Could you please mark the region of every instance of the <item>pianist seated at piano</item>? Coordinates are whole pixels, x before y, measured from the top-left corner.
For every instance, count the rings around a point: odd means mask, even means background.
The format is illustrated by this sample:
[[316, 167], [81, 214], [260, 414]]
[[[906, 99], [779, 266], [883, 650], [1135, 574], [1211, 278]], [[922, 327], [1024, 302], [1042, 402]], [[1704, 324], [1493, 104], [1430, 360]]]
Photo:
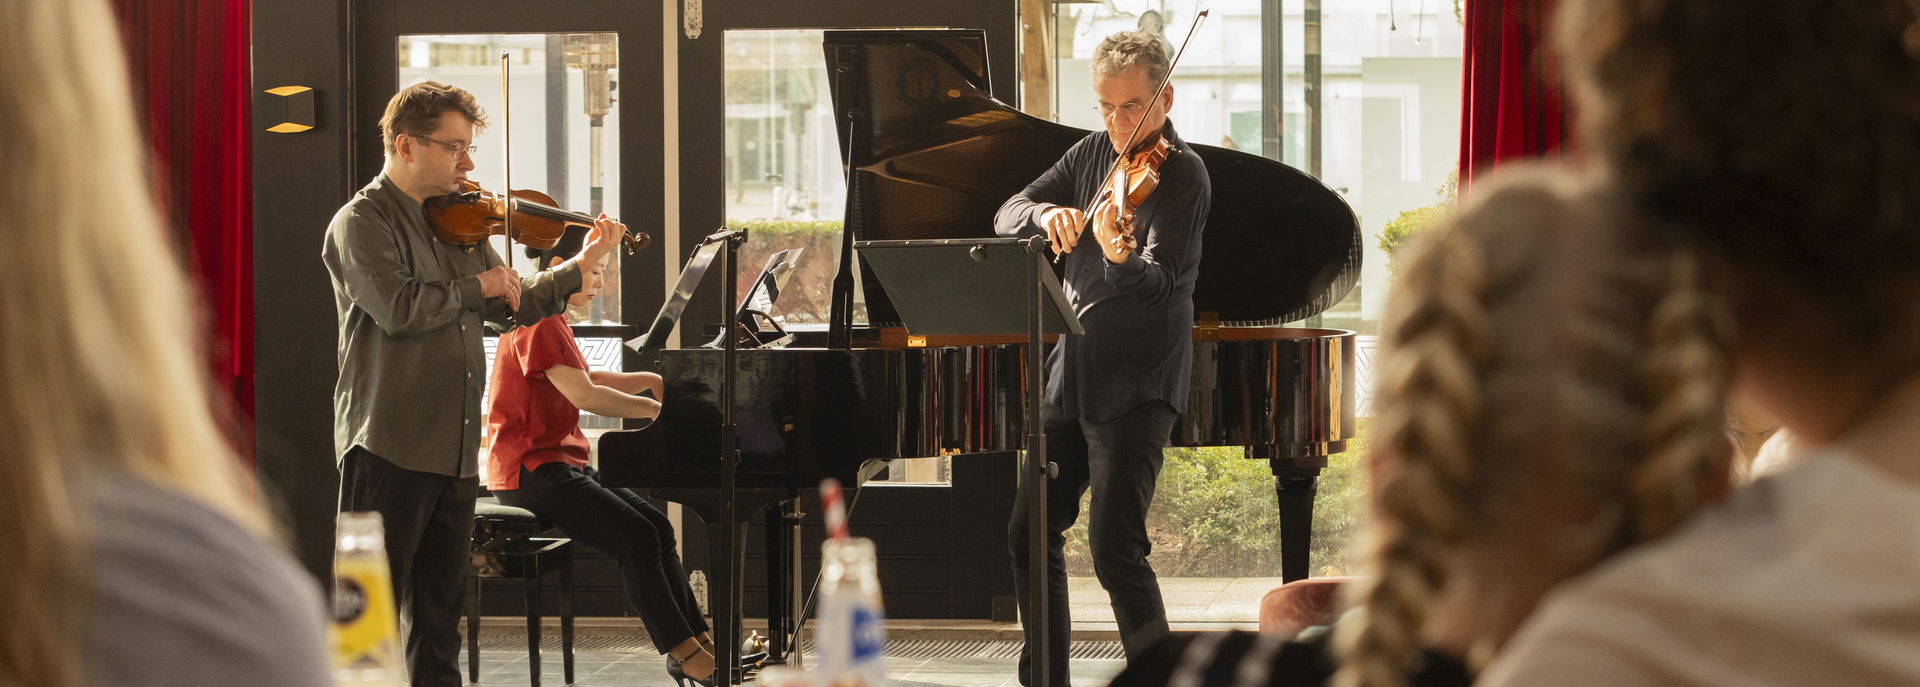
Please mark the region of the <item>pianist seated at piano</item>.
[[1733, 447], [1724, 431], [1728, 334], [1716, 301], [1705, 292], [1699, 268], [1617, 218], [1618, 203], [1591, 181], [1518, 166], [1477, 185], [1473, 202], [1452, 222], [1422, 237], [1396, 279], [1383, 325], [1374, 439], [1368, 461], [1372, 515], [1360, 576], [1343, 593], [1350, 610], [1329, 633], [1307, 633], [1298, 639], [1240, 633], [1168, 639], [1113, 680], [1117, 687], [1169, 684], [1180, 674], [1269, 674], [1269, 685], [1422, 686], [1470, 685], [1548, 592], [1624, 550], [1669, 534], [1700, 504], [1725, 494]]
[[[503, 504], [534, 511], [579, 543], [604, 553], [617, 562], [628, 603], [643, 622], [657, 650], [669, 657], [668, 672], [677, 679], [706, 680], [714, 671], [710, 631], [696, 603], [675, 545], [673, 527], [664, 513], [628, 489], [604, 487], [598, 471], [589, 465], [589, 445], [577, 422], [581, 410], [609, 417], [653, 419], [660, 415], [662, 380], [656, 373], [590, 371], [563, 313], [501, 335], [489, 394], [489, 428], [493, 438], [488, 460], [488, 488]], [[570, 309], [587, 305], [603, 285], [606, 258], [583, 268], [582, 288], [568, 299]], [[584, 229], [574, 228], [553, 248], [537, 255], [543, 270], [560, 264], [581, 250]]]
[[[1077, 519], [1081, 495], [1091, 487], [1090, 543], [1097, 578], [1110, 596], [1124, 647], [1132, 657], [1168, 630], [1164, 604], [1150, 563], [1145, 518], [1171, 432], [1189, 402], [1195, 286], [1201, 259], [1202, 234], [1212, 196], [1208, 169], [1167, 120], [1174, 89], [1157, 92], [1172, 64], [1160, 38], [1143, 32], [1120, 32], [1102, 41], [1093, 52], [1093, 87], [1105, 128], [1084, 136], [1051, 167], [1001, 206], [994, 225], [1002, 236], [1046, 236], [1064, 264], [1064, 289], [1085, 329], [1085, 335], [1064, 335], [1048, 356], [1044, 416], [1048, 458], [1060, 466], [1058, 477], [1048, 481], [1048, 595], [1050, 684], [1067, 685], [1068, 604], [1062, 534]], [[1096, 211], [1095, 201], [1118, 156], [1152, 148], [1164, 140], [1169, 149], [1156, 190], [1130, 210], [1133, 237], [1123, 237], [1124, 217], [1109, 204]], [[1019, 597], [1028, 601], [1028, 527], [1025, 507], [1016, 507], [1008, 527]], [[1022, 651], [1021, 683], [1031, 683], [1029, 651]]]

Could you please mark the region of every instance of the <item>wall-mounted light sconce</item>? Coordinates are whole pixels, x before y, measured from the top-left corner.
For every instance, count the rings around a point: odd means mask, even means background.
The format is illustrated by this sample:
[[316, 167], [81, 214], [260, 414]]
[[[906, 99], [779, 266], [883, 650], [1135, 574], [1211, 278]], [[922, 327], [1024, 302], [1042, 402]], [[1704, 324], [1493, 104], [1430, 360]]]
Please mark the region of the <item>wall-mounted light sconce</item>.
[[268, 132], [283, 133], [295, 133], [308, 131], [315, 127], [314, 90], [305, 86], [282, 86], [266, 90], [273, 98], [263, 105], [263, 111], [267, 116], [268, 121], [277, 122], [267, 128]]

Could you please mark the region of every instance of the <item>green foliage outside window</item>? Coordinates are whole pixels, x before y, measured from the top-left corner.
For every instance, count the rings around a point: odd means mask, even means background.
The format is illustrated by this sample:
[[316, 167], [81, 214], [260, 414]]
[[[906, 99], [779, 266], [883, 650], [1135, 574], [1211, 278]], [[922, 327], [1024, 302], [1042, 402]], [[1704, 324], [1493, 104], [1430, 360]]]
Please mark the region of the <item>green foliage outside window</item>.
[[1378, 244], [1379, 249], [1388, 255], [1389, 269], [1396, 267], [1397, 259], [1397, 249], [1423, 230], [1438, 223], [1451, 213], [1457, 202], [1458, 174], [1457, 170], [1449, 174], [1447, 181], [1435, 192], [1440, 201], [1433, 205], [1407, 210], [1388, 222], [1381, 232]]
[[[1148, 532], [1153, 544], [1152, 563], [1161, 577], [1276, 577], [1280, 576], [1279, 525], [1273, 478], [1267, 461], [1246, 459], [1240, 448], [1167, 449], [1155, 499], [1148, 513]], [[1332, 456], [1321, 476], [1314, 511], [1310, 566], [1313, 576], [1351, 573], [1350, 545], [1367, 512], [1363, 463], [1370, 421], [1363, 418], [1347, 451]], [[1089, 496], [1083, 497], [1081, 518], [1067, 534], [1067, 561], [1070, 576], [1093, 575], [1086, 530]]]
[[[739, 289], [747, 289], [770, 254], [781, 250], [800, 249], [799, 260], [782, 293], [776, 311], [790, 324], [827, 322], [830, 310], [831, 288], [837, 265], [835, 258], [841, 239], [842, 221], [746, 220], [726, 222], [726, 229], [747, 230], [747, 241], [740, 251]], [[856, 307], [856, 317], [863, 316]]]
[[836, 220], [811, 221], [793, 220], [738, 220], [725, 222], [725, 228], [732, 230], [747, 229], [749, 241], [762, 237], [771, 240], [777, 238], [786, 238], [811, 237], [825, 235], [837, 239], [842, 229], [842, 221]]

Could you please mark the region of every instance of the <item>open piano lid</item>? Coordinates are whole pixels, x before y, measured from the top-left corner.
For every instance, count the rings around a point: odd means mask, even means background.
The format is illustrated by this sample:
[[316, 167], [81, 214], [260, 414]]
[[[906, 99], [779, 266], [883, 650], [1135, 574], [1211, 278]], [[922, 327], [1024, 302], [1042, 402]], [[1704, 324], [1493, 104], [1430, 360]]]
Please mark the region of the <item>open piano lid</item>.
[[[854, 169], [848, 185], [846, 228], [858, 240], [992, 237], [992, 218], [1000, 205], [1048, 168], [1088, 131], [1027, 116], [990, 96], [983, 30], [853, 30], [825, 32], [824, 47], [844, 164]], [[1344, 199], [1311, 176], [1278, 162], [1232, 150], [1193, 144], [1209, 171], [1214, 195], [1203, 239], [1203, 257], [1195, 294], [1196, 313], [1214, 312], [1224, 323], [1269, 325], [1300, 320], [1323, 311], [1347, 296], [1359, 277], [1362, 251], [1358, 220]], [[861, 266], [869, 318], [874, 324], [897, 323], [900, 318], [868, 267]]]

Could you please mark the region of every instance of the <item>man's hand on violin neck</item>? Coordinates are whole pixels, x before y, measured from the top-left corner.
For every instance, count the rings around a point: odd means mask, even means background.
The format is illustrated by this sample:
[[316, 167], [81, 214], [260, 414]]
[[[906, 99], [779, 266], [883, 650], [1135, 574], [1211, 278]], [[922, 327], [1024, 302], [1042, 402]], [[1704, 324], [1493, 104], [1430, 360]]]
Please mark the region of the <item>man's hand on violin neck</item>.
[[1081, 210], [1069, 207], [1051, 207], [1042, 212], [1041, 223], [1053, 252], [1058, 254], [1071, 253], [1080, 236], [1085, 217]]
[[510, 309], [519, 310], [521, 283], [518, 273], [504, 266], [497, 266], [477, 275], [484, 297], [489, 298], [499, 297], [506, 299]]

